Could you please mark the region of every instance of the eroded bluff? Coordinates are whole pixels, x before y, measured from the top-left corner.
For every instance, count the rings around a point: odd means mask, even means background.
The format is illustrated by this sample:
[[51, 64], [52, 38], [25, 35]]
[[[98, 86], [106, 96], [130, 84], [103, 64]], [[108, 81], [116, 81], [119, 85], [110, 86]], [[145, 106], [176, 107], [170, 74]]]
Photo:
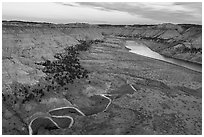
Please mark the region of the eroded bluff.
[[[202, 82], [201, 73], [163, 62], [131, 53], [126, 50], [124, 43], [124, 39], [129, 39], [140, 40], [147, 44], [151, 49], [165, 55], [194, 62], [201, 63], [202, 50], [201, 35], [201, 26], [184, 24], [178, 25], [171, 24], [151, 25], [137, 25], [121, 26], [78, 24], [58, 24], [27, 22], [14, 21], [10, 22], [4, 21], [2, 29], [2, 95], [3, 103], [2, 127], [3, 134], [27, 134], [31, 133], [40, 134], [202, 134]], [[51, 114], [53, 110], [57, 110], [56, 114]], [[52, 121], [57, 123], [50, 126]], [[45, 122], [40, 123], [42, 118]]]

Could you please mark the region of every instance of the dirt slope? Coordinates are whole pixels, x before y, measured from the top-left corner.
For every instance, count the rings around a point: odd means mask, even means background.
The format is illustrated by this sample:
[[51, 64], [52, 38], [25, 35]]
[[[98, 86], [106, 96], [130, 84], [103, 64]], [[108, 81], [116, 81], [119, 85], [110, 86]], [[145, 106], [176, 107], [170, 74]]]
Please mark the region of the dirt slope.
[[[139, 38], [145, 42], [150, 42], [149, 47], [160, 52], [171, 49], [175, 43], [182, 40], [192, 43], [197, 49], [201, 41], [201, 35], [199, 31], [195, 31], [191, 26], [185, 25], [176, 26], [171, 24], [155, 26], [102, 26], [83, 24], [72, 24], [60, 25], [45, 23], [11, 22], [3, 22], [3, 28], [2, 33], [3, 37], [2, 50], [3, 55], [2, 60], [2, 91], [3, 95], [2, 120], [2, 134], [29, 134], [28, 126], [31, 120], [39, 116], [49, 116], [48, 111], [60, 107], [75, 107], [87, 114], [92, 114], [93, 108], [104, 108], [108, 102], [101, 97], [99, 101], [94, 98], [100, 94], [108, 94], [113, 101], [106, 111], [91, 115], [83, 116], [79, 115], [73, 116], [74, 122], [72, 128], [60, 129], [40, 129], [39, 134], [134, 134], [202, 134], [202, 78], [201, 73], [195, 72], [188, 69], [138, 55], [128, 52], [125, 47], [123, 39], [119, 39], [118, 36], [133, 37], [134, 39]], [[43, 65], [38, 63], [46, 60], [55, 61], [54, 55], [64, 52], [66, 48], [80, 43], [80, 40], [97, 40], [102, 40], [93, 42], [87, 51], [81, 51], [78, 55], [79, 61], [82, 67], [88, 71], [88, 78], [77, 79], [72, 83], [62, 86], [53, 83], [54, 86], [49, 85], [46, 78], [47, 74], [43, 70]], [[15, 98], [25, 98], [25, 94], [19, 94], [29, 92], [29, 90], [34, 92], [28, 97], [33, 99], [26, 101], [20, 101], [16, 102]], [[151, 47], [151, 42], [157, 43], [160, 42], [159, 46]], [[200, 30], [197, 26], [193, 26], [197, 29]], [[130, 85], [135, 88], [131, 89]], [[36, 98], [31, 98], [36, 95]], [[124, 89], [123, 87], [130, 87]], [[46, 93], [42, 92], [46, 90]]]

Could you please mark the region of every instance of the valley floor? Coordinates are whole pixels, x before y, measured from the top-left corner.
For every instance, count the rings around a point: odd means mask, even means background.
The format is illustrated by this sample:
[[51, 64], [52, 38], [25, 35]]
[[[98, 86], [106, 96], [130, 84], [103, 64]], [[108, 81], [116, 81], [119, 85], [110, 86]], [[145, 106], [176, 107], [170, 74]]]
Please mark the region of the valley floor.
[[[100, 88], [97, 89], [95, 83], [92, 88], [96, 88], [93, 92], [101, 91], [111, 93], [112, 90], [120, 91], [120, 87], [125, 84], [131, 84], [135, 87], [137, 91], [133, 93], [127, 93], [113, 100], [112, 104], [106, 113], [101, 113], [107, 117], [98, 124], [105, 128], [94, 131], [91, 130], [87, 133], [100, 134], [201, 134], [202, 121], [201, 108], [202, 96], [201, 73], [196, 72], [177, 66], [156, 60], [133, 54], [126, 51], [122, 42], [120, 39], [111, 38], [107, 38], [105, 42], [94, 46], [89, 53], [82, 56], [82, 63], [87, 69], [92, 71], [90, 80], [98, 84]], [[98, 117], [94, 119], [97, 121]]]
[[[80, 55], [80, 64], [90, 72], [88, 79], [77, 80], [68, 86], [68, 90], [64, 92], [53, 93], [42, 99], [41, 103], [30, 102], [21, 107], [22, 111], [17, 114], [27, 118], [38, 111], [44, 113], [47, 111], [46, 107], [50, 109], [53, 107], [62, 107], [71, 104], [87, 115], [86, 116], [80, 115], [74, 116], [74, 123], [71, 128], [47, 131], [45, 130], [39, 134], [107, 134], [130, 134], [139, 135], [166, 134], [170, 135], [179, 134], [202, 134], [202, 80], [201, 73], [197, 72], [167, 63], [138, 55], [128, 52], [124, 45], [124, 41], [120, 39], [112, 37], [106, 37], [104, 42], [92, 45], [89, 51], [81, 52]], [[15, 127], [15, 125], [5, 125], [11, 123], [13, 117], [10, 116], [12, 112], [4, 106], [3, 119], [3, 134], [12, 134], [13, 131], [6, 127]], [[109, 107], [104, 111], [97, 111], [96, 108], [104, 108], [103, 102], [107, 104], [107, 101], [103, 100], [99, 102], [92, 97], [101, 94], [109, 94], [112, 101]], [[30, 122], [26, 119], [23, 124], [19, 119], [18, 128], [23, 127]], [[32, 112], [24, 111], [29, 108], [35, 108]], [[28, 130], [26, 130], [18, 134], [28, 134]], [[135, 89], [127, 88], [127, 85], [132, 85]], [[99, 112], [92, 115], [87, 113], [96, 111]], [[51, 106], [53, 102], [56, 106]], [[68, 103], [63, 103], [67, 101]]]

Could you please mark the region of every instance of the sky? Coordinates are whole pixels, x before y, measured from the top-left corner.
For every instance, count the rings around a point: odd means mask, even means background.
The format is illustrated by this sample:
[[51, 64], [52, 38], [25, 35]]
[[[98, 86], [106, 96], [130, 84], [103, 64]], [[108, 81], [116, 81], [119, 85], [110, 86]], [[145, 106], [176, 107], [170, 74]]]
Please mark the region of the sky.
[[145, 2], [147, 3], [139, 2], [69, 2], [46, 2], [42, 3], [42, 2], [37, 3], [31, 2], [27, 3], [23, 2], [14, 3], [13, 1], [8, 3], [4, 2], [2, 4], [2, 20], [12, 20], [35, 21], [39, 21], [55, 23], [73, 23], [80, 22], [94, 24], [152, 24], [169, 23], [202, 24], [202, 2], [158, 2]]

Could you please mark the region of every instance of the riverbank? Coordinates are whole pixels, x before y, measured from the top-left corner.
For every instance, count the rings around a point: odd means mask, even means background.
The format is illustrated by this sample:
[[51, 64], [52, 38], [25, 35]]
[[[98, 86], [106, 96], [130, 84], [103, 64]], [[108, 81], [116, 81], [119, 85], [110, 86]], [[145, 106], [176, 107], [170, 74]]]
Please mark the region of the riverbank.
[[193, 63], [197, 64], [202, 65], [202, 53], [185, 53], [187, 54], [178, 51], [178, 53], [176, 53], [176, 50], [180, 50], [175, 48], [173, 52], [173, 49], [164, 51], [161, 50], [160, 52], [159, 48], [160, 48], [164, 46], [165, 46], [165, 44], [154, 42], [155, 41], [145, 40], [137, 39], [137, 41], [139, 41], [144, 44], [152, 50], [159, 53], [160, 54], [164, 56], [176, 59], [182, 60]]
[[[3, 25], [3, 49], [4, 53], [3, 58], [2, 92], [7, 94], [9, 101], [5, 101], [3, 96], [2, 123], [2, 134], [29, 134], [28, 126], [30, 122], [34, 117], [30, 117], [39, 112], [48, 115], [49, 111], [56, 108], [69, 107], [75, 107], [85, 114], [89, 113], [94, 115], [82, 116], [79, 112], [72, 109], [66, 110], [62, 114], [69, 114], [73, 119], [73, 124], [65, 115], [58, 119], [59, 124], [66, 119], [68, 120], [60, 126], [67, 127], [53, 130], [45, 129], [40, 129], [40, 134], [59, 135], [146, 135], [150, 134], [165, 135], [176, 135], [180, 134], [189, 135], [202, 134], [202, 74], [188, 69], [150, 58], [145, 57], [129, 52], [123, 44], [123, 40], [119, 39], [114, 36], [102, 35], [101, 29], [95, 28], [86, 28], [52, 27], [40, 25], [29, 26], [17, 25], [11, 27]], [[45, 77], [45, 73], [42, 72], [43, 66], [34, 64], [46, 60], [52, 61], [52, 64], [59, 64], [53, 60], [55, 53], [62, 53], [64, 47], [68, 47], [79, 44], [79, 39], [86, 40], [86, 38], [91, 39], [101, 38], [104, 40], [92, 44], [88, 50], [80, 52], [77, 57], [78, 61], [83, 69], [88, 71], [87, 77], [81, 78], [81, 71], [77, 71], [80, 78], [73, 79], [73, 83], [69, 83], [63, 86], [57, 86], [57, 83], [53, 83], [53, 86], [47, 86], [46, 80], [40, 81], [41, 78]], [[26, 97], [16, 93], [28, 93], [32, 95]], [[112, 34], [117, 32], [110, 29], [106, 29]], [[48, 90], [45, 94], [41, 89]], [[17, 46], [19, 52], [14, 52]], [[16, 97], [20, 99], [15, 103]], [[17, 96], [9, 96], [13, 93]], [[105, 94], [107, 98], [100, 96]], [[23, 99], [24, 104], [20, 105], [22, 100]], [[87, 112], [83, 111], [87, 107]], [[59, 112], [59, 117], [61, 117], [61, 112]], [[79, 67], [76, 64], [72, 66]], [[21, 53], [20, 51], [27, 51]], [[63, 63], [60, 67], [64, 66]]]
[[141, 41], [133, 40], [135, 41], [131, 40], [127, 40], [125, 46], [127, 49], [131, 49], [129, 51], [133, 53], [138, 54], [143, 56], [148, 57], [162, 61], [163, 61], [176, 65], [184, 67], [198, 72], [202, 72], [202, 65], [197, 63], [192, 62], [179, 59], [169, 57], [161, 55], [156, 52], [155, 52], [148, 48], [148, 46]]
[[[183, 51], [181, 51], [185, 48], [180, 45], [180, 49], [178, 48], [179, 49], [174, 48], [174, 50], [171, 49], [171, 52], [170, 50], [166, 52], [163, 52], [161, 51], [165, 49], [166, 46], [168, 49], [168, 44], [166, 43], [157, 42], [152, 40], [148, 40], [140, 38], [130, 37], [119, 37], [119, 36], [116, 38], [122, 39], [124, 41], [133, 40], [131, 41], [136, 41], [142, 43], [152, 50], [153, 51], [154, 51], [166, 57], [180, 60], [192, 63], [199, 64], [197, 65], [202, 65], [202, 52], [198, 53], [198, 56], [194, 53], [193, 52], [191, 56], [190, 53], [185, 53], [187, 54], [182, 56], [182, 54], [185, 52]], [[175, 52], [177, 51], [175, 50], [178, 50], [178, 53]], [[180, 57], [179, 54], [180, 54], [181, 54]], [[177, 55], [178, 54], [178, 56], [175, 55]]]

